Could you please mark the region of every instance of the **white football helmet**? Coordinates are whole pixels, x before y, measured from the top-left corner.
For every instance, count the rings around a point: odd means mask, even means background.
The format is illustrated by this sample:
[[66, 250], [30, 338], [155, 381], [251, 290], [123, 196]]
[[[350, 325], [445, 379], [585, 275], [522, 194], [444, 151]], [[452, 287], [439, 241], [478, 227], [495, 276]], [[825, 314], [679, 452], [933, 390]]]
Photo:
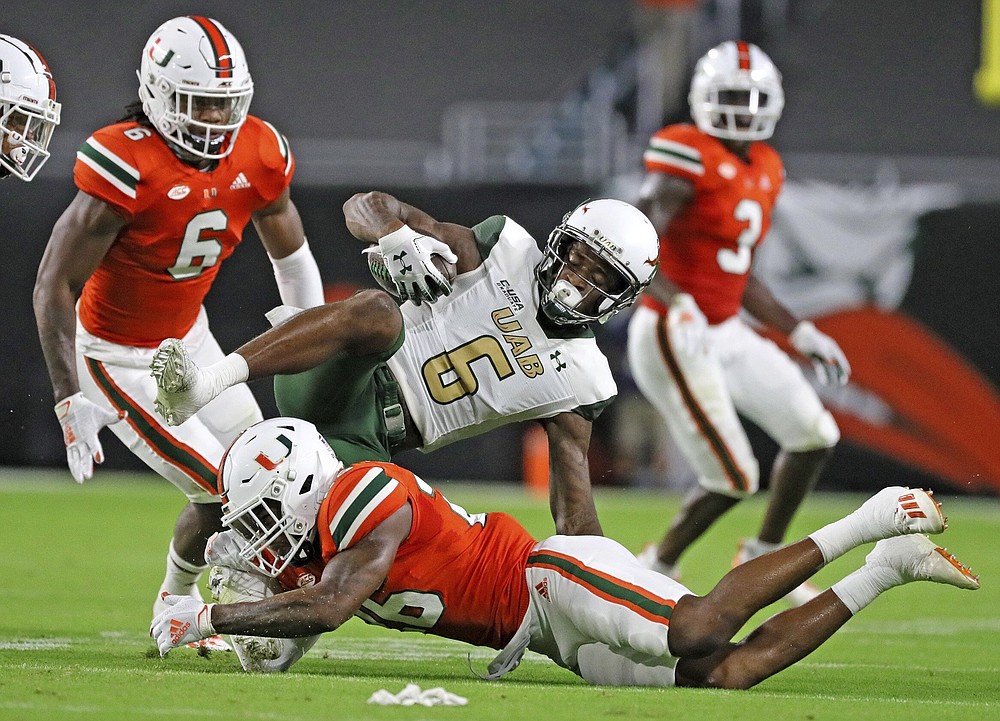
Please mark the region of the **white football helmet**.
[[181, 151], [197, 158], [219, 159], [231, 153], [239, 130], [245, 121], [253, 94], [253, 84], [243, 49], [234, 36], [217, 21], [199, 16], [183, 16], [166, 21], [152, 34], [144, 47], [139, 72], [139, 94], [145, 113], [161, 135]]
[[314, 424], [299, 419], [280, 417], [260, 422], [243, 431], [226, 452], [219, 470], [219, 489], [223, 503], [222, 524], [240, 534], [247, 541], [239, 554], [269, 577], [276, 577], [292, 563], [308, 560], [315, 536], [315, 525], [321, 504], [343, 466]]
[[55, 128], [60, 122], [61, 105], [56, 101], [56, 89], [52, 74], [45, 60], [34, 48], [11, 36], [0, 34], [0, 142], [0, 176], [13, 175], [25, 181], [31, 181], [49, 157], [48, 146]]
[[769, 57], [758, 46], [742, 41], [726, 41], [711, 49], [697, 62], [692, 81], [689, 97], [692, 118], [702, 132], [720, 138], [741, 141], [761, 140], [771, 137], [782, 112], [784, 102], [781, 75]]
[[[597, 321], [604, 323], [618, 312], [630, 306], [642, 290], [652, 281], [659, 263], [659, 245], [657, 233], [646, 215], [626, 202], [613, 199], [599, 199], [586, 202], [567, 214], [549, 236], [542, 260], [534, 271], [540, 287], [540, 307], [549, 319], [559, 325], [575, 325]], [[583, 292], [565, 277], [564, 269], [574, 272], [567, 264], [567, 252], [571, 241], [578, 241], [586, 245], [590, 252], [606, 263], [611, 272], [603, 288], [580, 274], [575, 274], [589, 290]], [[594, 313], [588, 313], [580, 308], [593, 292], [603, 296]]]

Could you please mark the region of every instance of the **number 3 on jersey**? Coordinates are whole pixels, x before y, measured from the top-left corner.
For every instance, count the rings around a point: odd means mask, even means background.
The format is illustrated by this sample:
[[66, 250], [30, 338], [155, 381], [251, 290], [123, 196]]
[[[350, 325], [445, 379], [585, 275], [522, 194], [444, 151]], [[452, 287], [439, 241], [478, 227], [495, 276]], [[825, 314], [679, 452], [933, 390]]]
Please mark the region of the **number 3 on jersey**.
[[717, 261], [721, 269], [728, 273], [743, 275], [749, 271], [752, 259], [752, 250], [760, 238], [763, 221], [763, 211], [759, 202], [749, 199], [743, 199], [737, 205], [734, 211], [734, 219], [748, 223], [747, 227], [737, 236], [737, 250], [725, 248], [719, 250], [717, 254]]
[[167, 269], [170, 275], [176, 280], [183, 280], [197, 277], [207, 268], [216, 264], [222, 251], [222, 243], [214, 237], [201, 237], [204, 231], [224, 231], [228, 223], [228, 218], [224, 211], [217, 209], [197, 214], [187, 225], [180, 249], [173, 265]]

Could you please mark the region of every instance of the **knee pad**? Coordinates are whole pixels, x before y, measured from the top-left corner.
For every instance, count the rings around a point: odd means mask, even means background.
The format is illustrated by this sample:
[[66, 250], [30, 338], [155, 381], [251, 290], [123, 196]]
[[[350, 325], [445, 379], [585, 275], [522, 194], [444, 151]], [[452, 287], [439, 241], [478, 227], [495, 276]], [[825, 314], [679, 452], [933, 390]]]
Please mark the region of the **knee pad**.
[[810, 451], [825, 448], [831, 448], [839, 442], [841, 436], [838, 425], [830, 412], [824, 409], [808, 432], [805, 443], [799, 444], [795, 447], [784, 449], [793, 452]]

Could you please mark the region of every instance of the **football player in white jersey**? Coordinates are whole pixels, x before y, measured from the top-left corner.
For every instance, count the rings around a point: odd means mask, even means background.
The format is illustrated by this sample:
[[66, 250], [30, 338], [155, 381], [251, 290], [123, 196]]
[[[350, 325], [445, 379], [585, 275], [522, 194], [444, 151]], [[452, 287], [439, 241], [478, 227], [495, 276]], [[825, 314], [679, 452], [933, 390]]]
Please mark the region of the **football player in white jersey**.
[[27, 182], [32, 180], [49, 157], [48, 146], [55, 128], [60, 122], [61, 106], [56, 100], [56, 89], [53, 76], [46, 61], [33, 47], [11, 36], [0, 34], [0, 178], [13, 176]]
[[[159, 388], [157, 408], [170, 424], [180, 424], [230, 385], [275, 374], [275, 398], [281, 414], [313, 421], [345, 463], [388, 458], [396, 451], [411, 448], [430, 450], [513, 421], [538, 420], [546, 430], [550, 454], [550, 504], [559, 534], [601, 534], [592, 496], [587, 455], [593, 421], [618, 392], [607, 360], [598, 348], [589, 323], [603, 322], [632, 303], [656, 272], [658, 253], [657, 235], [647, 217], [628, 203], [609, 199], [588, 201], [567, 214], [551, 234], [543, 252], [525, 230], [507, 216], [493, 216], [472, 228], [440, 221], [384, 192], [354, 195], [343, 207], [349, 230], [360, 239], [376, 245], [403, 301], [401, 307], [387, 291], [363, 291], [344, 301], [299, 312], [211, 366], [198, 368], [179, 339], [162, 342], [151, 366]], [[433, 262], [434, 253], [454, 263], [454, 284]]]

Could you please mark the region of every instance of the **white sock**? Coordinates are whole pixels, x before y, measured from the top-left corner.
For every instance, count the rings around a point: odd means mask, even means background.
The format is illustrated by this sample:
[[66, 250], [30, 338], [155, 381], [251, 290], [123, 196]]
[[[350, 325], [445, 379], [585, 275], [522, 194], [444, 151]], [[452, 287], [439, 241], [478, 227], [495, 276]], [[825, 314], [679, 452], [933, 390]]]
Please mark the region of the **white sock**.
[[783, 544], [777, 543], [765, 542], [757, 538], [746, 538], [743, 543], [748, 559], [755, 558], [780, 548]]
[[188, 595], [196, 585], [202, 573], [206, 570], [207, 566], [197, 566], [186, 561], [177, 554], [172, 540], [171, 539], [166, 561], [166, 574], [160, 590], [161, 593], [165, 591], [171, 594]]
[[852, 549], [871, 541], [871, 530], [859, 513], [856, 511], [839, 520], [831, 523], [808, 535], [819, 547], [823, 555], [825, 563], [829, 563]]
[[896, 570], [887, 567], [866, 565], [855, 571], [834, 585], [830, 588], [849, 609], [853, 615], [869, 604], [881, 593], [895, 586], [903, 584], [904, 580]]
[[223, 391], [233, 386], [246, 381], [249, 376], [248, 364], [242, 356], [235, 352], [227, 355], [224, 359], [202, 369], [203, 377], [210, 383], [213, 390], [213, 398]]

